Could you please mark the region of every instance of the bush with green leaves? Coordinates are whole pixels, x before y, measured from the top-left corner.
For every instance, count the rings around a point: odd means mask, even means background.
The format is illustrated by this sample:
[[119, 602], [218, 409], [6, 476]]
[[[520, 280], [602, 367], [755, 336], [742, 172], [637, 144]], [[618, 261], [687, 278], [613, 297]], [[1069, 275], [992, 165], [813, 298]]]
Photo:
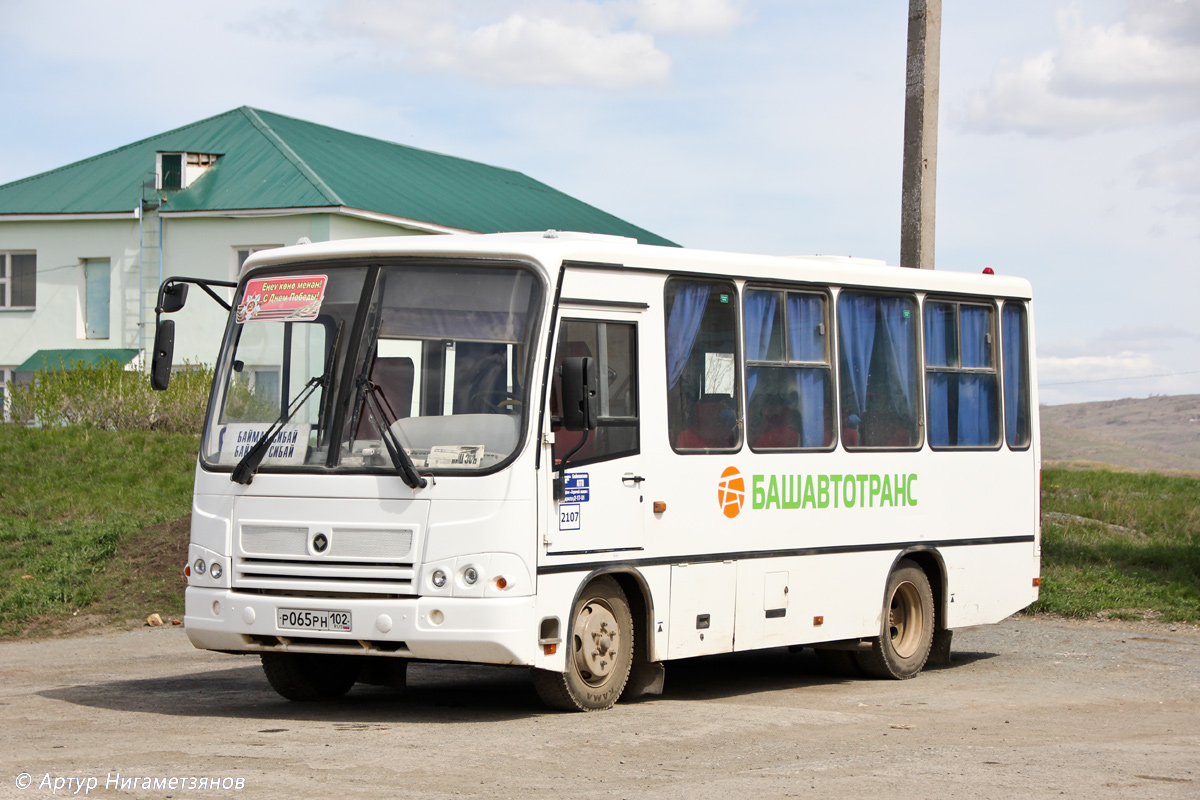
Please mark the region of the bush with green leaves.
[[145, 373], [127, 369], [115, 360], [107, 359], [96, 365], [79, 362], [58, 365], [36, 373], [28, 384], [8, 384], [9, 415], [14, 421], [45, 426], [79, 425], [103, 429], [128, 430], [144, 430], [198, 433], [201, 429], [213, 375], [212, 368], [202, 365], [185, 364], [173, 374], [169, 388], [163, 392], [154, 392]]

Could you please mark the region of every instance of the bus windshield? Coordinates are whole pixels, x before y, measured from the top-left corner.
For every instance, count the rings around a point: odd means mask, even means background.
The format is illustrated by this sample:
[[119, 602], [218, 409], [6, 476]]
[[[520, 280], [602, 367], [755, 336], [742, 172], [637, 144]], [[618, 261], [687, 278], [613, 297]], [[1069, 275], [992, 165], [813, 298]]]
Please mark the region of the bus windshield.
[[499, 466], [515, 455], [527, 424], [531, 345], [542, 297], [540, 283], [532, 271], [517, 265], [483, 266], [425, 260], [373, 265], [306, 264], [255, 272], [239, 287], [233, 320], [218, 366], [217, 390], [210, 407], [202, 451], [205, 464], [218, 469], [236, 466], [264, 435], [273, 436], [261, 464], [262, 471], [314, 470], [389, 471], [411, 467], [419, 471], [480, 473]]

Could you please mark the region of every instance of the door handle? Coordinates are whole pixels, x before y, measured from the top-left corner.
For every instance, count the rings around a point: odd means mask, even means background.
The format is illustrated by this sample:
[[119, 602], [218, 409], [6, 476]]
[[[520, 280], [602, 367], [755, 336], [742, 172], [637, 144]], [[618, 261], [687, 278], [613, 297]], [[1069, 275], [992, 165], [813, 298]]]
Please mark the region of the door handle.
[[641, 476], [630, 473], [622, 476], [622, 483], [631, 483], [639, 484], [645, 480], [645, 478]]

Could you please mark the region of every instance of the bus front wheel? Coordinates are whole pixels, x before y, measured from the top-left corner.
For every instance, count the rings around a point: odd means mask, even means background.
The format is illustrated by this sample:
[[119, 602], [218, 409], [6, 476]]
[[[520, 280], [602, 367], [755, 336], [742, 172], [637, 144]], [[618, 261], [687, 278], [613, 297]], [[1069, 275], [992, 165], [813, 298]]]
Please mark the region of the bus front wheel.
[[361, 660], [351, 656], [267, 652], [260, 655], [264, 672], [272, 688], [285, 699], [296, 701], [307, 701], [335, 699], [345, 695], [357, 680], [361, 666]]
[[629, 678], [634, 648], [633, 620], [626, 594], [614, 579], [602, 576], [588, 585], [573, 607], [571, 629], [567, 643], [567, 669], [563, 673], [534, 669], [533, 675], [534, 686], [544, 703], [553, 708], [571, 711], [595, 711], [611, 708], [620, 696]]
[[882, 612], [881, 635], [872, 641], [870, 650], [854, 653], [863, 672], [873, 678], [908, 679], [916, 676], [924, 666], [929, 656], [934, 631], [934, 607], [931, 586], [923, 570], [913, 561], [903, 558], [889, 577]]

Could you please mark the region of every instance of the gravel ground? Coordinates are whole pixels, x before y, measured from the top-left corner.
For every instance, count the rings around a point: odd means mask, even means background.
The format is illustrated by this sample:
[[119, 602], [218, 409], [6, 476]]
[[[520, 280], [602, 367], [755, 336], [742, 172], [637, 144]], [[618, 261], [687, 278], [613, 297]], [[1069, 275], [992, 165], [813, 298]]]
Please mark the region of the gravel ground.
[[554, 714], [541, 708], [523, 669], [413, 664], [406, 694], [359, 686], [337, 704], [290, 704], [271, 692], [255, 658], [194, 651], [178, 628], [0, 644], [0, 706], [3, 712], [0, 797], [34, 798], [71, 794], [106, 797], [403, 798], [569, 796], [577, 798], [972, 797], [1200, 798], [1200, 631], [1192, 627], [1113, 622], [1084, 624], [1044, 618], [1014, 617], [1001, 624], [955, 634], [953, 663], [904, 682], [839, 679], [823, 676], [810, 652], [767, 651], [669, 663], [664, 695], [593, 714]]

